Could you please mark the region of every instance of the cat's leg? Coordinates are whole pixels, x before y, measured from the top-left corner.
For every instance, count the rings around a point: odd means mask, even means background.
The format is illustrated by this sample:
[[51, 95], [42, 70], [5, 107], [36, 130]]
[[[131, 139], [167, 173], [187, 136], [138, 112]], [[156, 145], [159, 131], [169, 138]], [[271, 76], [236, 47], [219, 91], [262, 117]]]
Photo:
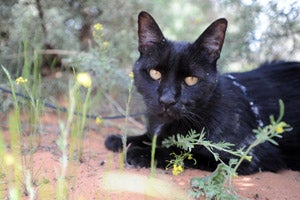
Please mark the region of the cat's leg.
[[[123, 147], [122, 136], [118, 134], [114, 134], [116, 135], [109, 135], [105, 140], [105, 145], [107, 149], [112, 151], [114, 152], [118, 152], [122, 151]], [[127, 136], [126, 142], [126, 146], [128, 146], [130, 144], [134, 146], [143, 146], [144, 143], [151, 143], [151, 142], [146, 132], [145, 134], [137, 136]]]
[[[126, 147], [127, 145], [126, 161], [129, 165], [137, 167], [150, 167], [151, 163], [151, 140], [148, 136], [146, 132], [145, 134], [138, 136], [128, 136], [127, 138], [127, 142]], [[168, 163], [169, 162], [167, 161], [172, 159], [170, 155], [173, 151], [173, 153], [178, 153], [176, 149], [170, 148], [169, 149], [165, 148], [156, 148], [155, 154], [155, 158], [157, 166], [161, 168], [165, 168]], [[122, 140], [122, 136], [120, 135], [111, 135], [106, 138], [105, 143], [106, 148], [110, 150], [115, 152], [119, 152], [122, 151], [123, 147]]]
[[[127, 164], [137, 167], [150, 167], [151, 163], [151, 152], [152, 150], [151, 145], [146, 147], [134, 146], [130, 146], [127, 151], [127, 156], [126, 160]], [[163, 168], [163, 169], [168, 165], [169, 161], [173, 159], [171, 153], [177, 153], [177, 150], [175, 150], [171, 148], [160, 148], [160, 147], [155, 149], [155, 159], [156, 167]]]
[[[128, 136], [126, 140], [127, 151], [126, 154], [126, 160], [127, 164], [137, 167], [148, 167], [150, 166], [151, 154], [151, 142], [146, 132], [145, 134], [138, 136]], [[114, 135], [109, 135], [105, 140], [105, 145], [107, 149], [112, 151], [114, 152], [118, 152], [122, 151], [123, 147], [122, 136], [118, 134]]]

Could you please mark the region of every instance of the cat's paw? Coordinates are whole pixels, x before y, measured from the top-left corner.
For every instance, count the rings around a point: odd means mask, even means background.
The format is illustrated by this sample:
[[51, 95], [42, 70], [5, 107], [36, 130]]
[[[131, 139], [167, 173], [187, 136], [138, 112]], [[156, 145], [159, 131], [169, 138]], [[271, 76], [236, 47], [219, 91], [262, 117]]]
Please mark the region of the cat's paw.
[[109, 135], [105, 140], [105, 147], [109, 150], [113, 151], [114, 152], [118, 152], [122, 151], [123, 144], [122, 141], [122, 136], [120, 135]]
[[138, 167], [150, 167], [151, 163], [151, 149], [149, 148], [144, 148], [135, 146], [128, 149], [127, 154], [126, 162], [131, 166]]

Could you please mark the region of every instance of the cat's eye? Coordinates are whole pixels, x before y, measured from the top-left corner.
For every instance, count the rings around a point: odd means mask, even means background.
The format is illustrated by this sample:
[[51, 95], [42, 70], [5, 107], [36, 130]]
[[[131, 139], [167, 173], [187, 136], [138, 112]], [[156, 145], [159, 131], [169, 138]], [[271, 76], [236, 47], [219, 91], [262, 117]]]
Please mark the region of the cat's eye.
[[161, 79], [161, 73], [159, 71], [152, 69], [150, 69], [149, 73], [151, 78], [155, 80], [157, 80]]
[[184, 81], [186, 84], [186, 85], [191, 86], [196, 85], [194, 84], [198, 83], [199, 79], [198, 77], [193, 76], [189, 76], [185, 78]]

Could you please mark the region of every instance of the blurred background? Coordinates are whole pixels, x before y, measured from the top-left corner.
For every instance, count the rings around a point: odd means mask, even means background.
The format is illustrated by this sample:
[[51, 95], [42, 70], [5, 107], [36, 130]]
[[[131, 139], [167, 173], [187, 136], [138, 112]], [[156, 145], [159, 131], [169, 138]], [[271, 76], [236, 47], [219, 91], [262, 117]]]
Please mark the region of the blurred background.
[[[93, 99], [91, 112], [118, 113], [118, 106], [125, 108], [130, 80], [128, 76], [134, 62], [138, 58], [137, 43], [137, 14], [144, 9], [154, 17], [166, 37], [173, 40], [183, 40], [193, 42], [211, 22], [221, 17], [228, 18], [229, 25], [218, 68], [221, 72], [250, 70], [258, 66], [261, 62], [276, 60], [300, 60], [300, 2], [296, 0], [261, 1], [257, 0], [171, 0], [167, 1], [159, 0], [146, 1], [140, 0], [42, 0], [1, 0], [0, 9], [0, 64], [7, 68], [13, 78], [26, 75], [30, 79], [30, 68], [36, 68], [41, 78], [40, 86], [42, 92], [37, 96], [45, 101], [57, 104], [58, 100], [62, 101], [67, 94], [69, 79], [73, 72], [87, 71], [91, 74], [93, 81]], [[10, 96], [0, 91], [0, 111], [7, 111], [12, 103]], [[0, 87], [8, 87], [8, 82], [2, 70], [0, 70]], [[132, 111], [137, 112], [144, 109], [137, 102]], [[135, 93], [133, 101], [140, 102], [140, 97]], [[26, 74], [24, 68], [28, 69]]]

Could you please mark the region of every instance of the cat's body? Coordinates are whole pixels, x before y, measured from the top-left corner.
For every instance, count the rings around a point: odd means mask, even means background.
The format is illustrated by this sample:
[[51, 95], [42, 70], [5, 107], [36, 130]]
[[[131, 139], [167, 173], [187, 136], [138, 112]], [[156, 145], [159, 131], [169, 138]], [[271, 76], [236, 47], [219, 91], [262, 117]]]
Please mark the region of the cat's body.
[[[270, 114], [278, 115], [279, 107], [278, 102], [281, 98], [285, 105], [285, 115], [284, 120], [293, 127], [293, 131], [283, 135], [283, 139], [278, 140], [279, 147], [267, 142], [258, 146], [251, 152], [252, 162], [244, 162], [240, 168], [239, 173], [247, 174], [256, 172], [260, 170], [275, 171], [282, 169], [289, 169], [300, 170], [300, 62], [287, 62], [267, 63], [255, 70], [244, 73], [236, 73], [220, 75], [216, 69], [216, 63], [222, 49], [227, 23], [226, 19], [219, 19], [207, 28], [204, 32], [194, 43], [174, 42], [165, 39], [154, 19], [147, 13], [141, 12], [139, 16], [139, 45], [140, 57], [134, 65], [135, 84], [137, 89], [143, 96], [148, 112], [148, 130], [144, 135], [128, 137], [127, 163], [135, 166], [146, 167], [150, 166], [151, 147], [149, 145], [154, 134], [158, 134], [158, 146], [156, 152], [157, 167], [165, 167], [172, 152], [181, 152], [176, 147], [164, 148], [160, 146], [163, 139], [175, 134], [186, 134], [192, 129], [200, 132], [205, 127], [206, 139], [215, 142], [229, 142], [235, 144], [235, 148], [246, 146], [255, 140], [255, 135], [252, 131], [253, 129], [270, 123], [269, 118]], [[186, 163], [186, 166], [209, 170], [213, 170], [218, 164], [211, 155], [204, 147], [198, 146], [192, 150], [193, 157], [197, 160], [197, 164]], [[105, 144], [108, 149], [118, 152], [122, 147], [121, 136], [113, 135], [106, 139]], [[220, 156], [226, 163], [232, 156], [226, 153], [220, 152]]]

